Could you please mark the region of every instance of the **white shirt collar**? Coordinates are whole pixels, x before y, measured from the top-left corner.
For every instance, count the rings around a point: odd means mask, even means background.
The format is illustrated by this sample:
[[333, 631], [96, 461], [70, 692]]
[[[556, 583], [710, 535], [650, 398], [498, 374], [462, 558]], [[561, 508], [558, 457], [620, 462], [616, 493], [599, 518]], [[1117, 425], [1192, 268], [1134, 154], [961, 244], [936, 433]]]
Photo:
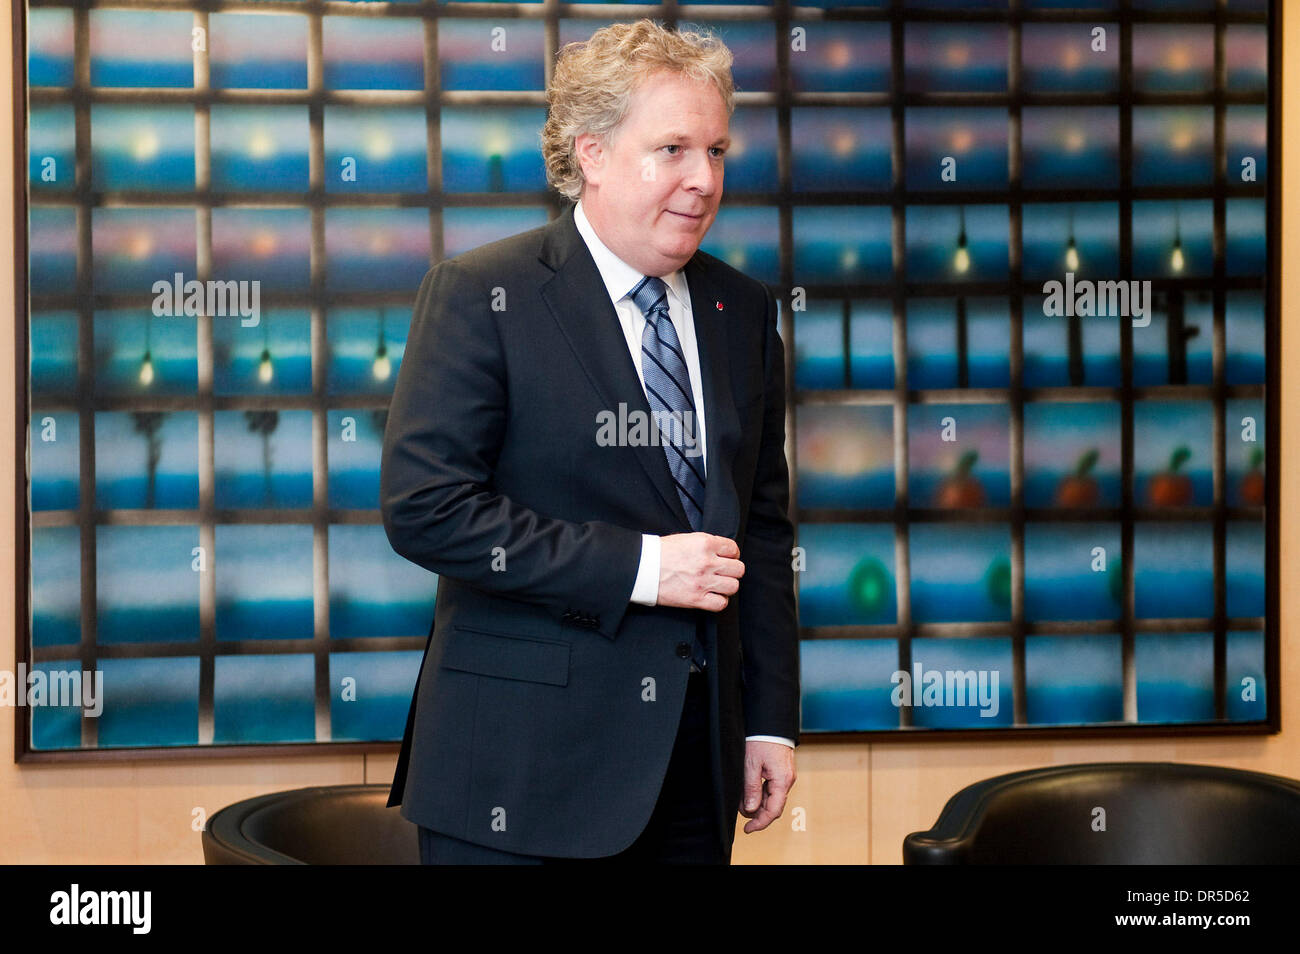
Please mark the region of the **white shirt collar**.
[[[575, 207], [574, 214], [575, 224], [591, 253], [612, 301], [616, 303], [627, 295], [645, 275], [618, 257], [601, 241], [587, 217], [579, 200]], [[684, 271], [679, 268], [661, 277], [680, 304], [688, 302]]]

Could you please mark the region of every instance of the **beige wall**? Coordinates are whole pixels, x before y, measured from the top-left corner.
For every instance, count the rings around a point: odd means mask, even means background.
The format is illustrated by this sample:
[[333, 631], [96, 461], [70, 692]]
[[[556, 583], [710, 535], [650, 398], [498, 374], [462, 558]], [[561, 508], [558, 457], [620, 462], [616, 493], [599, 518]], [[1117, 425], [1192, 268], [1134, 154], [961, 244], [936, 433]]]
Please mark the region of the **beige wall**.
[[[1164, 760], [1211, 763], [1300, 777], [1300, 730], [1293, 725], [1277, 736], [1215, 739], [921, 744], [808, 743], [798, 750], [799, 779], [789, 804], [803, 809], [807, 831], [792, 832], [790, 811], [765, 833], [737, 836], [735, 862], [850, 863], [900, 863], [902, 838], [910, 831], [929, 828], [948, 797], [959, 788], [984, 777], [1034, 766], [1096, 760]], [[196, 807], [208, 814], [239, 798], [303, 785], [390, 781], [396, 756], [331, 756], [19, 766], [13, 763], [13, 709], [0, 708], [0, 863], [200, 863], [200, 841], [192, 822]], [[1300, 596], [1295, 585], [1300, 484], [1282, 482], [1281, 574], [1282, 684], [1288, 690], [1284, 711], [1300, 687], [1297, 627]], [[11, 63], [10, 8], [5, 2], [0, 27], [0, 270], [13, 260]], [[0, 367], [0, 448], [14, 447], [13, 288], [8, 279], [0, 281], [0, 340], [6, 344]], [[0, 592], [13, 592], [15, 539], [13, 467], [0, 466]], [[1283, 302], [1295, 301], [1300, 272], [1296, 193], [1283, 188]], [[1283, 76], [1284, 168], [1300, 161], [1300, 143], [1292, 131], [1300, 124], [1295, 108], [1296, 74]], [[1300, 419], [1288, 413], [1283, 420], [1282, 474], [1295, 475], [1300, 447]], [[15, 632], [11, 601], [0, 603], [0, 668], [13, 665]], [[1300, 372], [1295, 364], [1283, 363], [1282, 407], [1295, 408], [1300, 394]], [[1295, 349], [1300, 328], [1293, 306], [1283, 310], [1283, 349]], [[1300, 57], [1300, 16], [1285, 25], [1287, 55]]]

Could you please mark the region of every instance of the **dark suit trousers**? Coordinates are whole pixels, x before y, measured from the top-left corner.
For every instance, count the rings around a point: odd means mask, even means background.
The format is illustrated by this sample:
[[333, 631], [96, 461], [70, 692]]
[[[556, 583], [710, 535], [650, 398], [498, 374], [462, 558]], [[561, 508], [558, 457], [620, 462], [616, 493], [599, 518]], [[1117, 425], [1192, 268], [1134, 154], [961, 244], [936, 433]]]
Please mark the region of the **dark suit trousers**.
[[710, 749], [708, 676], [702, 672], [689, 675], [687, 694], [667, 772], [654, 809], [643, 833], [625, 850], [615, 855], [593, 859], [542, 857], [513, 853], [457, 839], [421, 826], [419, 832], [421, 863], [426, 864], [526, 864], [600, 862], [709, 864], [730, 864], [730, 851], [724, 855], [715, 819]]

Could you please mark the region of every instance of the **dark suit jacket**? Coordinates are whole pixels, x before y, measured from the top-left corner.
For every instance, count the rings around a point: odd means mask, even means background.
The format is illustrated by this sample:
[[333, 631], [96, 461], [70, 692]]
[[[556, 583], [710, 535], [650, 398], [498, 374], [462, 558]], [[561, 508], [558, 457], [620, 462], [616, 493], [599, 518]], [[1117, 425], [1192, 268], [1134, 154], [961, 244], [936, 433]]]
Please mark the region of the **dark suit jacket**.
[[714, 791], [722, 841], [731, 846], [740, 798], [745, 735], [767, 734], [799, 739], [799, 665], [785, 453], [785, 362], [774, 297], [764, 285], [700, 250], [685, 266], [701, 360], [707, 447], [703, 531], [736, 539], [747, 570], [723, 613], [630, 603], [644, 532], [666, 535], [691, 531], [660, 445], [602, 446], [596, 435], [601, 411], [650, 411], [611, 301], [569, 208], [550, 224], [439, 262], [422, 280], [386, 426], [381, 469], [381, 510], [387, 536], [397, 553], [439, 575], [435, 615], [411, 706], [390, 800], [413, 822], [465, 840], [525, 854], [589, 857], [618, 853], [634, 841], [651, 815], [672, 750], [690, 666], [688, 643], [702, 620], [712, 701]]

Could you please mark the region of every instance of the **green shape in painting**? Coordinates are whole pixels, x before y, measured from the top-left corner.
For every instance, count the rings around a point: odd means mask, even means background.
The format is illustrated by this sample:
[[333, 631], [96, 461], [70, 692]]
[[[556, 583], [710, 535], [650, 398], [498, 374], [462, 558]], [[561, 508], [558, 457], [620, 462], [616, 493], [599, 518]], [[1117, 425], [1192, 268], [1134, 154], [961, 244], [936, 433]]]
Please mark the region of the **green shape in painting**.
[[1110, 562], [1107, 581], [1109, 594], [1116, 604], [1122, 604], [1124, 582], [1122, 560], [1117, 557]]
[[874, 557], [866, 557], [859, 561], [851, 572], [849, 582], [850, 601], [855, 608], [868, 615], [876, 615], [881, 611], [886, 603], [890, 581], [888, 572], [880, 560]]
[[1011, 569], [1009, 560], [1003, 556], [994, 560], [990, 565], [985, 576], [985, 583], [989, 599], [996, 605], [1009, 607], [1011, 602]]

